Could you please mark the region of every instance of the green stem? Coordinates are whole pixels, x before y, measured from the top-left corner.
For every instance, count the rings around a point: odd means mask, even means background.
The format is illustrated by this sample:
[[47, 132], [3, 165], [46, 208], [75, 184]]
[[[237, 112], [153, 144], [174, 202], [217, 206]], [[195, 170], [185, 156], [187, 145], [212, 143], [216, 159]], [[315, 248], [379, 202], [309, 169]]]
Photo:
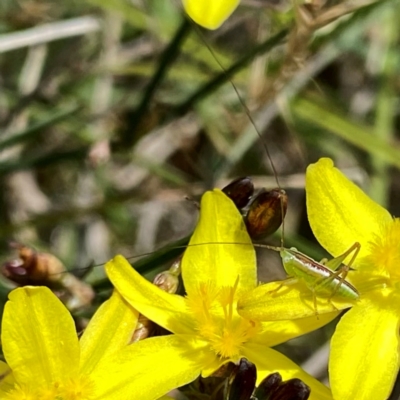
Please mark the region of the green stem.
[[186, 18], [184, 18], [174, 37], [162, 54], [157, 69], [151, 79], [146, 88], [140, 103], [135, 111], [133, 118], [133, 125], [125, 137], [122, 138], [122, 142], [127, 146], [131, 146], [134, 142], [134, 133], [142, 121], [143, 117], [145, 117], [155, 93], [167, 72], [176, 59], [179, 53], [181, 45], [186, 38], [192, 26], [190, 21]]

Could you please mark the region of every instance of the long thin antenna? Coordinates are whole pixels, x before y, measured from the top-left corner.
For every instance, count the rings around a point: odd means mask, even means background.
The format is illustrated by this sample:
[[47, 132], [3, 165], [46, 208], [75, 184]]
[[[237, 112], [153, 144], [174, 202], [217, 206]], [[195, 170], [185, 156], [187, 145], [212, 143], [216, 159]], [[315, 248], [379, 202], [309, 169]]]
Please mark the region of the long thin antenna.
[[[272, 159], [269, 149], [264, 140], [256, 124], [246, 103], [233, 81], [229, 76], [228, 80], [233, 88], [250, 122], [258, 136], [267, 155], [272, 171], [273, 171], [275, 180], [280, 191], [284, 192], [280, 184], [277, 171]], [[226, 69], [219, 60], [217, 56], [214, 51], [205, 38], [198, 26], [192, 21], [191, 21], [194, 26], [194, 30], [202, 41], [218, 65], [224, 73], [226, 73]], [[284, 219], [283, 217], [282, 224], [281, 247], [285, 246], [284, 245]], [[281, 199], [281, 215], [284, 216], [284, 205]]]
[[[192, 27], [208, 50], [218, 65], [225, 74], [227, 74], [227, 79], [235, 92], [239, 101], [256, 133], [259, 138], [266, 153], [277, 185], [280, 191], [284, 194], [284, 190], [281, 187], [279, 180], [277, 171], [272, 159], [269, 149], [262, 136], [250, 111], [247, 105], [226, 69], [219, 60], [216, 54], [204, 36], [197, 24], [188, 18]], [[158, 251], [154, 252], [144, 253], [139, 255], [127, 257], [130, 260], [152, 255]], [[282, 229], [281, 244], [280, 248], [284, 248], [284, 238], [285, 230], [284, 217], [282, 220]], [[266, 244], [253, 244], [255, 246], [277, 251], [277, 247], [265, 245]], [[104, 265], [106, 263], [98, 263], [100, 264], [91, 265], [87, 267], [76, 269], [82, 271]], [[223, 244], [250, 245], [243, 243], [204, 243], [190, 246], [196, 246], [206, 244]], [[188, 248], [188, 244], [175, 246], [174, 249]], [[281, 215], [284, 216], [284, 205], [281, 199]], [[70, 270], [67, 272], [72, 272], [75, 270]]]

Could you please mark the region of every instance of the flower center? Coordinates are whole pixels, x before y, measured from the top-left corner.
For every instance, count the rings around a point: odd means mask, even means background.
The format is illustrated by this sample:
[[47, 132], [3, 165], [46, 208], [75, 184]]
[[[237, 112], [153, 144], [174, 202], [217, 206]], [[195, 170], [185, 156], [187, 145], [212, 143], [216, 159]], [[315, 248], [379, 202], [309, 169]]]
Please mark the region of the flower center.
[[366, 264], [371, 265], [375, 272], [388, 278], [391, 284], [395, 285], [400, 283], [400, 219], [396, 218], [391, 222], [382, 226], [381, 231], [375, 235], [375, 238], [369, 243], [370, 249], [370, 254], [366, 258]]
[[86, 375], [82, 375], [77, 378], [73, 379], [72, 377], [69, 381], [65, 383], [63, 389], [65, 393], [65, 400], [95, 400], [95, 386], [93, 381]]
[[253, 321], [245, 319], [238, 314], [236, 310], [237, 304], [237, 297], [236, 292], [238, 279], [233, 287], [228, 287], [216, 288], [212, 282], [200, 283], [198, 288], [197, 293], [193, 293], [187, 298], [189, 307], [192, 311], [197, 322], [197, 330], [202, 338], [210, 342], [210, 345], [221, 359], [238, 359], [241, 354], [242, 345], [259, 332], [260, 328], [259, 324]]
[[93, 382], [88, 376], [82, 376], [75, 379], [69, 379], [65, 382], [61, 383], [57, 382], [50, 386], [45, 388], [34, 388], [23, 385], [16, 385], [11, 391], [7, 393], [5, 400], [35, 400], [39, 399], [44, 400], [95, 400], [94, 386]]

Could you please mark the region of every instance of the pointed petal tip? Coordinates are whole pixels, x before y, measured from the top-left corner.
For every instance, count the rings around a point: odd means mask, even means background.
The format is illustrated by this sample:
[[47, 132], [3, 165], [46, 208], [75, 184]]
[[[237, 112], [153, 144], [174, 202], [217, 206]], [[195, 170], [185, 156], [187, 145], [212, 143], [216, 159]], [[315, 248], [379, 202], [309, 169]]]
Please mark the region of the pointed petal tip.
[[333, 160], [327, 157], [322, 157], [316, 162], [308, 165], [306, 172], [308, 174], [312, 173], [316, 173], [321, 169], [337, 169], [334, 164]]
[[316, 161], [318, 162], [311, 165], [315, 165], [320, 164], [321, 166], [328, 167], [334, 167], [334, 163], [333, 160], [327, 157], [323, 157]]
[[239, 4], [239, 0], [223, 0], [212, 1], [208, 0], [204, 1], [192, 0], [183, 0], [183, 5], [186, 12], [194, 22], [207, 29], [214, 30], [220, 27], [223, 23], [233, 12]]
[[207, 282], [212, 281], [216, 287], [233, 286], [240, 275], [237, 295], [256, 286], [256, 263], [255, 252], [241, 215], [232, 200], [219, 189], [215, 189], [205, 193], [201, 200], [200, 218], [182, 260], [182, 276], [186, 290], [189, 296], [198, 292], [199, 282]]
[[105, 265], [105, 269], [107, 273], [108, 273], [114, 269], [120, 267], [124, 266], [124, 267], [128, 264], [130, 267], [130, 264], [124, 256], [120, 255], [116, 255], [115, 257], [108, 261]]
[[390, 213], [370, 198], [365, 192], [349, 179], [336, 167], [330, 158], [322, 158], [307, 168], [306, 179], [306, 193], [307, 215], [313, 233], [322, 246], [336, 257], [350, 248], [355, 242], [361, 243], [361, 250], [356, 262], [369, 253], [369, 242], [373, 241], [376, 233], [381, 231], [382, 224], [393, 220]]
[[111, 259], [108, 263], [118, 264], [120, 263], [124, 263], [128, 262], [124, 256], [120, 255], [115, 255], [117, 256], [113, 256], [115, 257]]

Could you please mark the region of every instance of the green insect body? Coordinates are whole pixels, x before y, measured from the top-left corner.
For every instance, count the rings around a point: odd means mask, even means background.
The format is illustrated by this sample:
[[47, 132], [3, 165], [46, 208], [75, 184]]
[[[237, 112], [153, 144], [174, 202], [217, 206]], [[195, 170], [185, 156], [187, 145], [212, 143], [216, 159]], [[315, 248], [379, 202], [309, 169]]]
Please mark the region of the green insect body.
[[[280, 253], [285, 271], [291, 277], [303, 281], [315, 296], [326, 297], [332, 297], [335, 295], [345, 299], [356, 300], [360, 297], [357, 289], [344, 279], [349, 269], [348, 265], [340, 267], [342, 264], [341, 259], [346, 258], [341, 256], [329, 261], [333, 264], [332, 260], [339, 261], [335, 264], [339, 264], [336, 271], [323, 264], [318, 262], [299, 252], [295, 249], [282, 249]], [[344, 254], [347, 256], [349, 251]]]
[[[279, 252], [281, 257], [284, 268], [289, 277], [271, 292], [278, 292], [281, 287], [301, 281], [309, 288], [312, 293], [315, 312], [318, 316], [317, 303], [317, 297], [327, 298], [329, 302], [335, 296], [345, 300], [355, 300], [359, 299], [359, 294], [356, 288], [346, 280], [347, 273], [350, 271], [351, 267], [361, 248], [360, 244], [356, 242], [346, 251], [342, 254], [330, 260], [326, 260], [318, 262], [293, 248], [289, 249], [282, 247], [277, 247], [266, 245], [260, 245], [262, 247]], [[352, 254], [350, 261], [345, 265], [344, 260]]]

